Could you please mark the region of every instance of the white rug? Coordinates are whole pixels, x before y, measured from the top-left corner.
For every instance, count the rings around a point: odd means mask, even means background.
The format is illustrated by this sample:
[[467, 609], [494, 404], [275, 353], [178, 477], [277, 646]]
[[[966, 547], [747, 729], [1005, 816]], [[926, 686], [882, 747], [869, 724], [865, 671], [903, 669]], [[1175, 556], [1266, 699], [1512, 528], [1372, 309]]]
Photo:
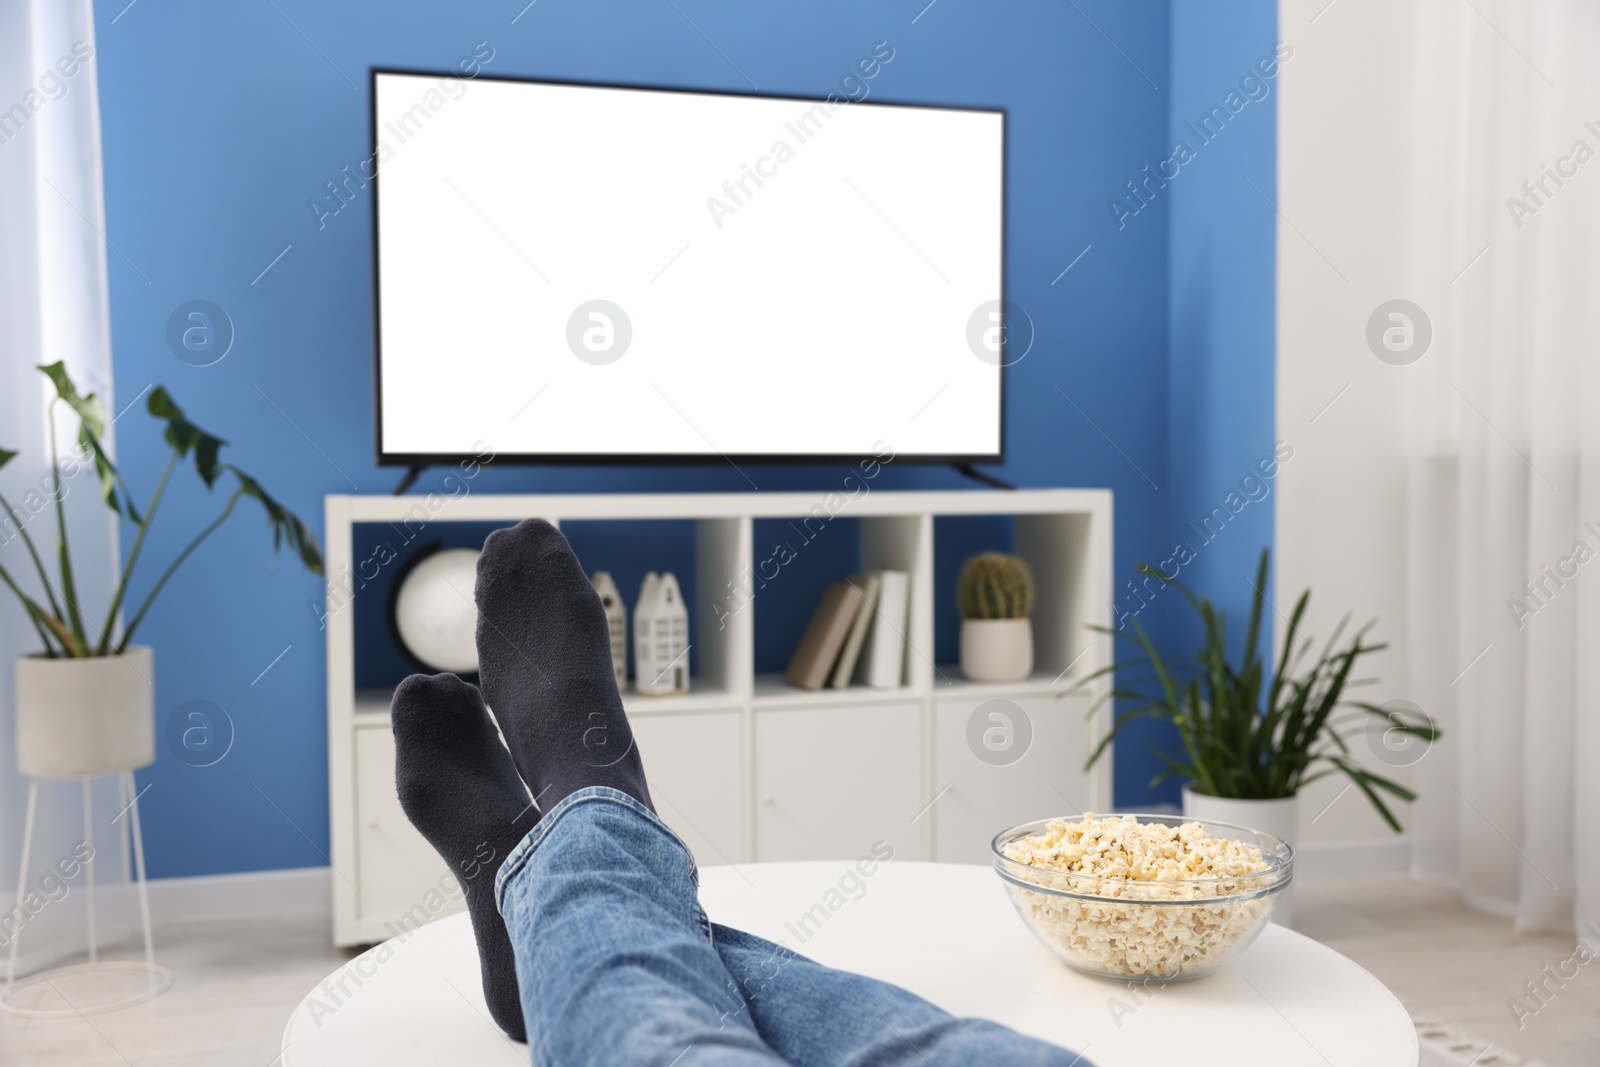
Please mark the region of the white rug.
[[1506, 1049], [1494, 1046], [1451, 1025], [1423, 1018], [1415, 1019], [1420, 1045], [1419, 1067], [1544, 1067], [1543, 1061], [1524, 1058]]

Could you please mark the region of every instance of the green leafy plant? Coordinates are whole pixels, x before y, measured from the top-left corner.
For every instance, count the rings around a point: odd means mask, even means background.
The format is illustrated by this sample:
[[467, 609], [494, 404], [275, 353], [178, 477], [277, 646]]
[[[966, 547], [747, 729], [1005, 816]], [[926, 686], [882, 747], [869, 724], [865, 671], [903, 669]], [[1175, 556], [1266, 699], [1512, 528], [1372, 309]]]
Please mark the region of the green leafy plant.
[[[62, 362], [38, 367], [52, 382], [56, 393], [49, 406], [52, 492], [56, 523], [54, 581], [28, 529], [29, 517], [0, 495], [0, 506], [15, 523], [44, 589], [43, 603], [26, 594], [10, 573], [0, 566], [0, 580], [21, 602], [49, 657], [82, 658], [121, 655], [166, 583], [199, 546], [230, 517], [241, 498], [250, 497], [262, 505], [273, 534], [274, 549], [287, 544], [309, 571], [321, 575], [324, 564], [314, 536], [301, 520], [268, 494], [255, 479], [219, 458], [226, 443], [191, 422], [162, 386], [151, 391], [146, 407], [150, 415], [164, 423], [164, 436], [172, 454], [141, 511], [102, 441], [109, 424], [96, 394], [80, 394]], [[96, 627], [83, 616], [70, 550], [63, 501], [67, 479], [85, 462], [91, 462], [98, 477], [100, 498], [135, 531], [102, 626]], [[113, 638], [132, 576], [171, 476], [179, 464], [188, 460], [209, 491], [224, 477], [236, 486], [219, 514], [176, 555], [123, 626], [119, 638]], [[77, 450], [64, 463], [57, 450], [54, 419], [57, 405], [66, 405], [78, 418]], [[0, 468], [18, 454], [0, 448]]]
[[1132, 632], [1093, 627], [1136, 645], [1141, 658], [1097, 670], [1080, 681], [1079, 689], [1103, 674], [1132, 672], [1132, 677], [1095, 699], [1091, 714], [1110, 699], [1126, 699], [1134, 705], [1119, 714], [1086, 763], [1092, 766], [1128, 722], [1142, 717], [1170, 721], [1178, 730], [1184, 758], [1157, 752], [1167, 767], [1151, 784], [1175, 775], [1187, 776], [1202, 793], [1222, 798], [1271, 799], [1291, 797], [1308, 784], [1329, 775], [1343, 774], [1362, 791], [1393, 830], [1402, 828], [1379, 791], [1410, 803], [1416, 793], [1355, 763], [1345, 735], [1355, 723], [1370, 724], [1374, 715], [1385, 721], [1385, 729], [1432, 742], [1441, 735], [1436, 726], [1406, 721], [1389, 709], [1345, 697], [1354, 666], [1361, 656], [1384, 649], [1386, 644], [1365, 642], [1372, 621], [1341, 643], [1349, 616], [1340, 623], [1324, 648], [1300, 630], [1311, 592], [1303, 591], [1289, 617], [1276, 670], [1264, 661], [1260, 647], [1270, 552], [1263, 549], [1254, 585], [1255, 592], [1240, 663], [1229, 662], [1224, 615], [1204, 596], [1197, 597], [1182, 584], [1145, 563], [1138, 570], [1179, 590], [1201, 618], [1205, 636], [1191, 657], [1160, 651], [1136, 617], [1130, 620]]
[[966, 560], [958, 584], [958, 602], [964, 619], [1004, 619], [1025, 618], [1030, 614], [1034, 595], [1033, 580], [1027, 564], [1019, 557], [997, 552], [985, 552]]

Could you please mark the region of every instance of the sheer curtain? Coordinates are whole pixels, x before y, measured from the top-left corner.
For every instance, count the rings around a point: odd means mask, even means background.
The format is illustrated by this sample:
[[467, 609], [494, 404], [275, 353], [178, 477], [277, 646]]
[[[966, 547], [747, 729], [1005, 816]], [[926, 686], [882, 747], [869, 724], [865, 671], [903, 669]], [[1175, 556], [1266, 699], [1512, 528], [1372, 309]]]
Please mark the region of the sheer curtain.
[[[1304, 443], [1279, 490], [1280, 589], [1318, 583], [1366, 590], [1385, 615], [1384, 699], [1407, 699], [1445, 727], [1446, 739], [1402, 769], [1422, 798], [1407, 814], [1416, 874], [1459, 886], [1471, 904], [1512, 917], [1520, 930], [1569, 930], [1600, 917], [1600, 679], [1600, 142], [1600, 8], [1588, 0], [1420, 0], [1402, 5], [1370, 0], [1283, 0], [1283, 34], [1299, 51], [1284, 67], [1280, 115], [1279, 435]], [[1427, 350], [1393, 351], [1368, 339], [1374, 317], [1383, 326], [1432, 326]], [[1380, 313], [1395, 298], [1422, 309], [1401, 320]]]
[[1600, 648], [1600, 555], [1600, 315], [1600, 96], [1594, 71], [1600, 58], [1600, 15], [1592, 2], [1558, 0], [1543, 4], [1497, 3], [1477, 12], [1442, 3], [1426, 9], [1437, 30], [1418, 71], [1425, 102], [1414, 123], [1417, 150], [1433, 175], [1452, 175], [1445, 187], [1414, 189], [1424, 239], [1449, 262], [1466, 264], [1486, 245], [1482, 260], [1441, 294], [1433, 327], [1453, 351], [1428, 374], [1407, 382], [1414, 517], [1407, 534], [1412, 558], [1438, 552], [1444, 564], [1418, 566], [1410, 587], [1409, 649], [1437, 689], [1436, 705], [1453, 717], [1459, 738], [1451, 760], [1420, 764], [1429, 798], [1420, 812], [1419, 872], [1458, 881], [1470, 902], [1511, 915], [1521, 930], [1560, 930], [1600, 918], [1600, 793], [1594, 786], [1600, 739], [1596, 654]]
[[[0, 565], [35, 596], [41, 589], [16, 528], [23, 521], [43, 553], [53, 548], [53, 514], [27, 519], [29, 495], [36, 501], [49, 492], [45, 380], [34, 366], [63, 358], [83, 391], [96, 391], [113, 411], [100, 140], [92, 13], [90, 0], [0, 0], [0, 447], [19, 452], [0, 474], [0, 490], [25, 516], [0, 523]], [[38, 638], [9, 593], [0, 591], [0, 902], [9, 910], [17, 879], [26, 785], [15, 769], [12, 726], [15, 657], [37, 650]], [[117, 530], [96, 495], [92, 472], [67, 483], [65, 501], [83, 605], [103, 613], [117, 558]], [[55, 783], [42, 791], [30, 883], [83, 835], [77, 784]], [[23, 939], [24, 969], [76, 950], [83, 942], [82, 909], [75, 893], [31, 919]], [[115, 829], [103, 824], [116, 810], [110, 791], [100, 798], [104, 817], [95, 832], [106, 878], [115, 872]], [[70, 448], [72, 429], [63, 421], [62, 449]]]

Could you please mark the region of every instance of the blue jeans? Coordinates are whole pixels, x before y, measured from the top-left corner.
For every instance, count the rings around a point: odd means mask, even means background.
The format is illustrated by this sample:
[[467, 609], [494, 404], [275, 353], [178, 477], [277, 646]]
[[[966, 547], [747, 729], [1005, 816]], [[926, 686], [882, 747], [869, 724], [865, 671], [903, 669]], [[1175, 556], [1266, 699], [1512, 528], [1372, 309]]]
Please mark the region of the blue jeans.
[[507, 858], [497, 874], [495, 897], [512, 941], [533, 1063], [559, 1067], [611, 1064], [645, 1067], [788, 1064], [798, 1067], [936, 1067], [1002, 1064], [1012, 1067], [1091, 1067], [1075, 1054], [984, 1020], [958, 1019], [899, 987], [822, 966], [769, 941], [709, 923], [697, 900], [697, 870], [683, 842], [641, 803], [614, 789], [593, 786], [573, 794], [554, 807]]

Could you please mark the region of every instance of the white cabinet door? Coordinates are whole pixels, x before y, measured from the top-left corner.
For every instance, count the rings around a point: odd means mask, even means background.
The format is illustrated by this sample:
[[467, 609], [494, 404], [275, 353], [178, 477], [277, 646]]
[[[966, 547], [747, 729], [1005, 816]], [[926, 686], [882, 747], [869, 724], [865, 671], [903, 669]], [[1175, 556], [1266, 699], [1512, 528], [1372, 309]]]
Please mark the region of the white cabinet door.
[[934, 858], [940, 862], [990, 863], [992, 837], [1008, 827], [1036, 819], [1076, 815], [1097, 803], [1083, 766], [1089, 752], [1090, 727], [1086, 716], [1088, 697], [1035, 696], [944, 698], [935, 700], [933, 792], [940, 797], [930, 813], [934, 823]]
[[743, 801], [744, 771], [741, 713], [737, 708], [722, 711], [635, 715], [629, 718], [646, 772], [648, 785], [658, 814], [689, 846], [698, 864], [705, 866], [745, 862]]
[[[410, 823], [400, 805], [394, 781], [394, 739], [388, 726], [371, 726], [355, 730], [357, 845], [356, 871], [332, 873], [334, 878], [353, 877], [356, 883], [359, 918], [364, 932], [377, 941], [464, 908], [464, 897], [458, 883], [452, 879], [444, 861]], [[495, 863], [487, 873], [492, 879]]]
[[926, 860], [923, 791], [923, 707], [919, 702], [759, 709], [755, 713], [756, 861], [851, 860], [873, 853], [874, 842], [883, 841], [893, 848], [895, 859]]

